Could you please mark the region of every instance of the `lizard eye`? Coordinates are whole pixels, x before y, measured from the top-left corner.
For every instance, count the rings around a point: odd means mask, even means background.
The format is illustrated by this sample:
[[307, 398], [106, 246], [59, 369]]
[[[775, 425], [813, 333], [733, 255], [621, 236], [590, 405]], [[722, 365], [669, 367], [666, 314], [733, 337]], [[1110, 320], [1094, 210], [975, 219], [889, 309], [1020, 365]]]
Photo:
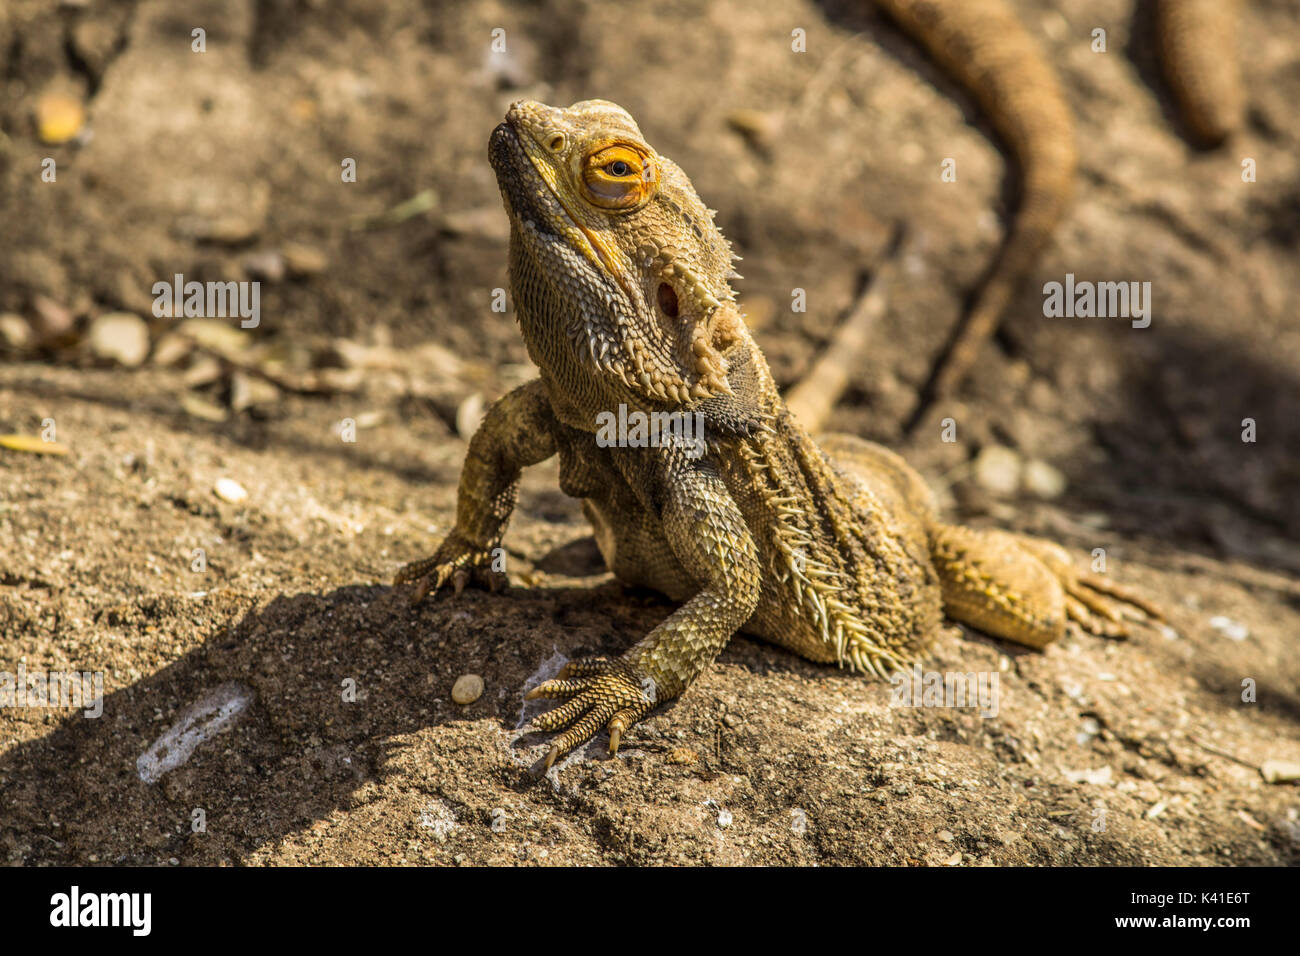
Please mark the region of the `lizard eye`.
[[583, 169], [582, 182], [587, 198], [596, 205], [610, 209], [631, 209], [640, 206], [652, 195], [657, 184], [657, 172], [653, 160], [632, 146], [618, 144], [596, 150], [587, 157]]

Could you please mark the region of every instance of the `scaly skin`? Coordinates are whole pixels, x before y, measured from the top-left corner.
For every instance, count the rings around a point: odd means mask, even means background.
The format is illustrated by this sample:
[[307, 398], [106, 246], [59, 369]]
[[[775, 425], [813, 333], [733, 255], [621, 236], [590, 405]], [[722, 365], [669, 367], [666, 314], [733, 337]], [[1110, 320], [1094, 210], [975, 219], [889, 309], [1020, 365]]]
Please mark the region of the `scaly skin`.
[[1245, 99], [1237, 53], [1237, 34], [1241, 0], [1159, 0], [1156, 6], [1156, 33], [1162, 67], [1190, 136], [1200, 145], [1210, 147], [1220, 144], [1238, 128], [1241, 122]]
[[[404, 567], [395, 583], [413, 585], [417, 600], [446, 584], [492, 584], [487, 568], [508, 522], [521, 469], [558, 453], [561, 490], [581, 500], [608, 568], [621, 580], [661, 591], [683, 605], [618, 659], [577, 660], [528, 695], [565, 701], [536, 721], [538, 729], [558, 732], [545, 764], [608, 727], [612, 754], [628, 729], [657, 705], [681, 695], [740, 629], [816, 660], [879, 675], [908, 666], [922, 655], [944, 612], [1002, 637], [1040, 648], [1061, 636], [1069, 619], [1096, 633], [1126, 634], [1125, 614], [1139, 619], [1152, 610], [1103, 580], [1077, 574], [1055, 545], [1003, 532], [982, 532], [940, 523], [923, 482], [894, 452], [850, 436], [832, 436], [820, 448], [786, 408], [729, 288], [732, 252], [681, 169], [650, 147], [627, 112], [606, 101], [583, 101], [565, 110], [519, 101], [491, 136], [490, 155], [511, 224], [510, 277], [521, 332], [541, 376], [495, 403], [471, 441], [460, 485], [455, 527], [431, 557]], [[621, 403], [631, 412], [699, 414], [706, 440], [702, 449], [668, 441], [655, 447], [612, 447], [598, 439], [601, 413], [615, 413]]]

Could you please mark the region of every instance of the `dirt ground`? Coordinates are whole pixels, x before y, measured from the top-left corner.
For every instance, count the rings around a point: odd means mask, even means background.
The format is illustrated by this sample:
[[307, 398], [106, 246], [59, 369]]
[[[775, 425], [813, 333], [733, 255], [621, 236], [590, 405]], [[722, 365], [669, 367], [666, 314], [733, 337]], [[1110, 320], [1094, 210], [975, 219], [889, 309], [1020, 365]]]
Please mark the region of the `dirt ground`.
[[[58, 438], [67, 456], [0, 451], [0, 672], [103, 671], [103, 716], [50, 707], [0, 707], [0, 858], [12, 864], [1283, 864], [1300, 862], [1300, 790], [1262, 778], [1266, 760], [1300, 761], [1300, 323], [1300, 41], [1296, 0], [1252, 0], [1241, 26], [1249, 115], [1235, 142], [1206, 153], [1184, 141], [1152, 59], [1147, 5], [1126, 0], [1012, 0], [1055, 64], [1076, 114], [1082, 164], [1077, 203], [966, 390], [903, 434], [920, 386], [1005, 227], [1006, 160], [968, 102], [903, 37], [861, 3], [682, 0], [645, 10], [601, 2], [420, 4], [410, 0], [205, 0], [201, 3], [9, 0], [0, 22], [0, 432]], [[602, 737], [538, 781], [529, 774], [545, 742], [524, 732], [523, 690], [576, 655], [620, 652], [672, 608], [605, 575], [577, 503], [559, 493], [553, 461], [528, 472], [507, 542], [512, 589], [408, 605], [386, 586], [399, 565], [430, 552], [451, 523], [464, 440], [483, 404], [532, 375], [511, 315], [491, 308], [506, 279], [506, 221], [484, 150], [491, 127], [522, 96], [560, 104], [600, 96], [628, 107], [653, 145], [684, 167], [743, 257], [739, 295], [779, 381], [796, 381], [852, 302], [895, 221], [908, 223], [919, 244], [834, 427], [896, 446], [928, 477], [956, 518], [1051, 536], [1163, 604], [1170, 623], [1120, 643], [1076, 634], [1038, 654], [952, 627], [938, 637], [928, 669], [998, 675], [999, 712], [891, 706], [891, 689], [739, 636], [687, 695], [629, 733], [617, 760], [604, 757]], [[258, 328], [153, 317], [151, 286], [178, 273], [195, 280], [262, 280]], [[1041, 282], [1077, 278], [1152, 282], [1153, 324], [1042, 317]], [[180, 766], [146, 783], [141, 755], [215, 688], [240, 712]], [[142, 316], [150, 355], [113, 362], [93, 330], [106, 313]], [[70, 143], [42, 143], [39, 102], [50, 93], [87, 105], [87, 121]], [[461, 674], [481, 675], [483, 696], [459, 706], [450, 689]], [[958, 182], [940, 182], [942, 159], [956, 159]], [[1108, 53], [1090, 50], [1093, 28], [1107, 30]], [[792, 289], [806, 290], [808, 312], [790, 311]], [[791, 30], [806, 31], [807, 52], [791, 51]], [[1256, 161], [1257, 182], [1242, 182], [1242, 159]]]

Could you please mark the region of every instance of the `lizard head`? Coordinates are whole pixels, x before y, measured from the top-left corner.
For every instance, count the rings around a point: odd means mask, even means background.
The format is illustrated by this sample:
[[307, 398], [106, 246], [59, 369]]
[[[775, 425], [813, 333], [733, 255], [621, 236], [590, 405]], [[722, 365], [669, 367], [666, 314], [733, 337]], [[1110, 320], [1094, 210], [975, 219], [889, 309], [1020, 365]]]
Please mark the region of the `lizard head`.
[[728, 280], [734, 276], [731, 249], [683, 172], [649, 145], [628, 112], [608, 101], [586, 100], [564, 109], [529, 101], [516, 102], [492, 135], [488, 151], [511, 222], [511, 273], [521, 325], [533, 359], [554, 373], [557, 365], [577, 368], [643, 404], [678, 406], [730, 394], [727, 353], [744, 344], [743, 323]]

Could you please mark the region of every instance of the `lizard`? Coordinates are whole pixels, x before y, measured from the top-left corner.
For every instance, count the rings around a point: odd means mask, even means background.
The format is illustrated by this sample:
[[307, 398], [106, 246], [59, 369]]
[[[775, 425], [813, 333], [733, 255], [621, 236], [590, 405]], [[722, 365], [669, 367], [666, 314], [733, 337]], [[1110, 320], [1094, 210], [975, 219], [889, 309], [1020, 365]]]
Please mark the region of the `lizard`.
[[[1009, 305], [1070, 207], [1078, 162], [1073, 117], [1058, 80], [1041, 47], [1004, 0], [873, 0], [874, 5], [920, 46], [974, 100], [1006, 148], [1019, 173], [1019, 194], [1015, 211], [999, 250], [972, 291], [967, 309], [936, 362], [908, 424], [908, 431], [918, 425], [929, 403], [948, 397], [976, 365], [982, 345], [996, 332]], [[1220, 145], [1240, 125], [1244, 98], [1235, 46], [1240, 0], [1155, 0], [1154, 38], [1164, 76], [1192, 141], [1206, 148]], [[828, 366], [843, 366], [854, 353], [847, 345], [863, 336], [863, 330], [847, 322], [826, 353]], [[821, 376], [807, 376], [804, 389], [812, 389]]]
[[[560, 490], [580, 501], [608, 570], [619, 580], [661, 592], [681, 605], [622, 656], [574, 660], [526, 695], [563, 701], [534, 720], [537, 730], [556, 733], [544, 767], [607, 728], [611, 755], [631, 726], [690, 687], [739, 630], [812, 659], [880, 677], [909, 666], [923, 655], [944, 614], [1002, 638], [1040, 649], [1061, 637], [1069, 620], [1093, 634], [1127, 637], [1133, 622], [1160, 616], [1157, 607], [1105, 578], [1075, 570], [1066, 551], [1051, 542], [996, 529], [978, 530], [941, 522], [924, 480], [891, 450], [853, 436], [810, 437], [821, 422], [801, 422], [787, 409], [729, 284], [735, 275], [731, 248], [682, 169], [647, 143], [630, 114], [610, 101], [586, 100], [565, 108], [518, 100], [490, 135], [489, 155], [510, 224], [509, 277], [517, 322], [539, 376], [493, 403], [470, 441], [459, 482], [455, 524], [431, 556], [404, 565], [393, 582], [417, 602], [446, 585], [497, 588], [507, 582], [491, 563], [515, 504], [521, 469], [558, 455]], [[602, 440], [598, 421], [621, 406], [630, 414], [698, 416], [705, 439], [697, 444], [665, 439], [644, 447]]]

